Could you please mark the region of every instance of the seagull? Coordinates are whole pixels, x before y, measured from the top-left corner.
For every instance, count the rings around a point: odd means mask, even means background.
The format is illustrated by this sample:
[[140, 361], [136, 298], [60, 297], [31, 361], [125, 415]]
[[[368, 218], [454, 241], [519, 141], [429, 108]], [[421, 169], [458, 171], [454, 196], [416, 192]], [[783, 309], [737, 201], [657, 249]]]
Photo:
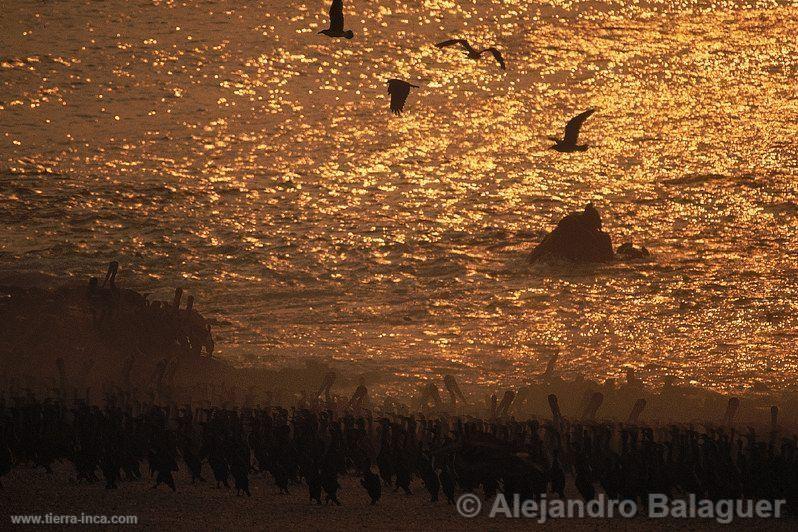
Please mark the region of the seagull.
[[352, 39], [354, 36], [352, 30], [344, 30], [343, 0], [332, 0], [329, 12], [330, 21], [330, 25], [329, 29], [322, 30], [317, 34], [323, 34], [329, 37], [337, 38], [342, 37], [348, 39]]
[[563, 139], [552, 137], [547, 137], [556, 143], [550, 148], [560, 152], [566, 152], [585, 151], [589, 148], [586, 144], [582, 145], [577, 145], [578, 136], [583, 123], [589, 117], [595, 112], [595, 109], [589, 109], [572, 118], [566, 125]]
[[413, 85], [405, 81], [397, 79], [388, 79], [388, 92], [391, 96], [390, 109], [395, 115], [400, 116], [403, 109], [411, 88], [418, 88], [418, 85]]
[[436, 47], [441, 48], [459, 44], [465, 49], [468, 58], [475, 60], [479, 59], [485, 53], [490, 52], [503, 70], [507, 68], [501, 54], [497, 49], [493, 47], [478, 51], [471, 46], [465, 39], [451, 39], [436, 44]]

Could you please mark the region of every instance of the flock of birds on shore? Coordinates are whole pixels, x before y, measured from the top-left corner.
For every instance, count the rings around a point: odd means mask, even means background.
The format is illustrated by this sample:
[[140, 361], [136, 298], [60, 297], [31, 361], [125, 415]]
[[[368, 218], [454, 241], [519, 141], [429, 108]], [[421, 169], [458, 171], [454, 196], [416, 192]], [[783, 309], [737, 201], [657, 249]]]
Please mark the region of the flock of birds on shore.
[[[550, 148], [560, 152], [567, 152], [586, 151], [588, 147], [586, 144], [578, 144], [578, 137], [584, 121], [594, 113], [596, 109], [589, 109], [570, 119], [566, 125], [563, 138], [551, 137], [548, 138], [556, 143]], [[506, 63], [500, 51], [496, 47], [491, 47], [480, 50], [476, 49], [465, 39], [459, 39], [455, 38], [436, 43], [436, 47], [441, 49], [456, 46], [460, 46], [468, 58], [476, 61], [486, 54], [491, 54], [502, 70], [506, 70]], [[318, 33], [333, 38], [353, 39], [355, 33], [351, 30], [345, 30], [343, 7], [343, 0], [332, 0], [329, 12], [329, 28], [319, 31]], [[390, 97], [390, 110], [397, 116], [401, 115], [412, 88], [419, 88], [419, 86], [400, 79], [391, 78], [387, 81]]]
[[[639, 396], [643, 384], [627, 369], [626, 399], [637, 398], [625, 423], [595, 420], [605, 394], [596, 391], [586, 396], [581, 417], [569, 419], [561, 413], [556, 393], [547, 395], [551, 418], [528, 418], [514, 407], [545, 400], [536, 387], [491, 396], [484, 409], [472, 406], [451, 374], [442, 380], [450, 401], [444, 400], [436, 383], [429, 381], [412, 407], [387, 398], [381, 406], [371, 401], [367, 387], [361, 381], [349, 400], [331, 393], [337, 374], [326, 372], [316, 393], [303, 393], [291, 408], [280, 406], [281, 398], [267, 393], [259, 405], [252, 394], [244, 394], [243, 407], [232, 407], [239, 395], [234, 388], [201, 406], [169, 386], [168, 363], [158, 363], [151, 394], [140, 395], [131, 381], [129, 361], [122, 370], [122, 385], [107, 389], [102, 407], [74, 392], [70, 402], [64, 362], [58, 358], [59, 386], [53, 395], [40, 400], [32, 391], [0, 390], [0, 485], [13, 469], [42, 468], [52, 474], [55, 462], [72, 463], [74, 484], [104, 482], [107, 490], [150, 479], [154, 489], [162, 484], [177, 492], [176, 470], [184, 469], [192, 484], [214, 485], [219, 489], [235, 489], [237, 494], [251, 496], [250, 481], [253, 475], [273, 484], [272, 493], [306, 492], [310, 503], [340, 505], [341, 477], [354, 475], [371, 504], [378, 504], [385, 490], [412, 495], [422, 487], [430, 502], [454, 502], [458, 494], [480, 492], [486, 501], [499, 493], [531, 499], [581, 496], [586, 502], [603, 493], [610, 500], [630, 500], [645, 504], [651, 492], [677, 497], [689, 494], [711, 499], [787, 499], [787, 511], [798, 514], [798, 436], [779, 428], [777, 406], [772, 406], [770, 429], [737, 431], [733, 421], [741, 401], [731, 397], [721, 425], [674, 424], [652, 427], [637, 422], [647, 402]], [[100, 331], [116, 331], [116, 322], [135, 323], [142, 317], [140, 336], [160, 335], [153, 352], [168, 343], [191, 356], [193, 344], [207, 348], [206, 341], [186, 333], [188, 324], [197, 320], [199, 332], [206, 330], [190, 299], [188, 308], [182, 310], [180, 289], [171, 304], [147, 305], [145, 297], [115, 285], [119, 264], [111, 261], [103, 283], [92, 277], [86, 297]], [[556, 354], [550, 358], [541, 382], [555, 383]], [[152, 328], [151, 317], [164, 321], [166, 329]], [[24, 481], [23, 474], [14, 474], [8, 484]], [[54, 473], [46, 481], [58, 482]], [[471, 410], [473, 415], [452, 414]]]
[[587, 502], [602, 492], [610, 499], [636, 501], [645, 505], [649, 493], [677, 496], [692, 494], [713, 500], [738, 498], [785, 499], [792, 516], [798, 509], [798, 437], [775, 428], [761, 437], [752, 430], [737, 432], [733, 426], [668, 425], [654, 428], [634, 423], [570, 421], [558, 413], [556, 396], [550, 396], [552, 419], [519, 421], [507, 416], [490, 419], [450, 416], [431, 417], [363, 409], [357, 391], [348, 409], [320, 403], [289, 408], [267, 405], [252, 407], [156, 405], [134, 401], [123, 395], [107, 394], [104, 408], [77, 401], [71, 408], [61, 396], [39, 400], [31, 395], [0, 395], [0, 479], [15, 467], [42, 467], [51, 474], [54, 462], [67, 461], [74, 465], [74, 483], [97, 483], [101, 471], [107, 489], [116, 489], [121, 482], [136, 482], [154, 478], [153, 489], [163, 483], [175, 492], [178, 488], [173, 475], [182, 460], [193, 484], [206, 482], [221, 489], [234, 487], [237, 494], [250, 496], [250, 475], [270, 477], [281, 494], [305, 489], [311, 503], [339, 505], [340, 475], [356, 474], [371, 504], [378, 504], [384, 489], [413, 495], [419, 478], [430, 502], [438, 502], [441, 492], [449, 504], [454, 502], [458, 492], [481, 492], [487, 501], [499, 492], [532, 500], [543, 496], [565, 498], [573, 488]]
[[[770, 429], [737, 430], [733, 421], [741, 401], [731, 398], [721, 424], [674, 424], [651, 427], [637, 421], [647, 402], [638, 397], [625, 423], [595, 420], [605, 395], [595, 391], [587, 397], [581, 417], [568, 418], [561, 413], [556, 394], [547, 395], [551, 418], [528, 418], [512, 407], [543, 400], [535, 390], [523, 389], [489, 397], [489, 409], [475, 408], [472, 415], [454, 415], [472, 408], [453, 375], [442, 380], [450, 401], [444, 401], [436, 383], [429, 381], [413, 406], [387, 400], [381, 405], [372, 402], [362, 381], [348, 400], [331, 392], [336, 372], [325, 373], [315, 394], [303, 394], [291, 408], [281, 406], [281, 398], [266, 394], [259, 405], [249, 393], [238, 408], [234, 389], [200, 405], [169, 388], [165, 365], [159, 363], [152, 395], [139, 396], [129, 377], [129, 365], [123, 368], [121, 386], [106, 389], [104, 407], [74, 393], [70, 402], [64, 363], [58, 359], [60, 383], [54, 394], [40, 400], [32, 391], [0, 390], [0, 489], [29, 481], [23, 471], [41, 467], [49, 473], [44, 482], [59, 482], [53, 468], [56, 463], [71, 463], [70, 481], [76, 485], [101, 482], [110, 490], [150, 480], [151, 488], [177, 491], [183, 481], [210, 489], [234, 489], [238, 496], [251, 496], [250, 481], [254, 477], [271, 485], [271, 494], [305, 493], [310, 504], [341, 505], [340, 490], [357, 491], [343, 501], [378, 504], [386, 491], [426, 497], [432, 503], [454, 503], [460, 493], [480, 493], [486, 502], [499, 493], [526, 499], [582, 497], [587, 502], [603, 494], [610, 500], [630, 500], [645, 505], [652, 492], [678, 498], [693, 494], [702, 499], [786, 499], [789, 514], [798, 515], [798, 435], [784, 431], [778, 424], [778, 407], [772, 406]], [[92, 277], [86, 297], [101, 330], [115, 330], [116, 320], [130, 321], [129, 306], [148, 317], [152, 304], [142, 306], [144, 297], [116, 286], [118, 263], [111, 262], [103, 282]], [[174, 316], [170, 327], [183, 331], [194, 311], [192, 302], [182, 310], [179, 288], [172, 304], [158, 305], [155, 316]], [[631, 369], [627, 371], [627, 400], [638, 396], [642, 385]], [[541, 380], [555, 383], [556, 354], [551, 357]], [[158, 342], [179, 345], [183, 336], [170, 333]], [[187, 335], [186, 355], [191, 355], [191, 346], [205, 344]], [[344, 477], [360, 479], [358, 484], [340, 482]], [[175, 479], [175, 471], [187, 471]]]

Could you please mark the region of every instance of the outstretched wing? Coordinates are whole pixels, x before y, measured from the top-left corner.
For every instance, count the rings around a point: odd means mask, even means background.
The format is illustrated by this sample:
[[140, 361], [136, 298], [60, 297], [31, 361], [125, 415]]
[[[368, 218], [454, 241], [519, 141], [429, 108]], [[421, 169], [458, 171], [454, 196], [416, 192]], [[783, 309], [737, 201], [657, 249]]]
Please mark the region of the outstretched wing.
[[404, 106], [409, 94], [411, 87], [417, 87], [404, 81], [396, 79], [390, 79], [388, 82], [388, 93], [391, 95], [390, 110], [398, 116], [402, 113]]
[[464, 39], [451, 39], [449, 40], [443, 41], [436, 44], [436, 47], [441, 48], [459, 44], [468, 52], [473, 52], [473, 49], [469, 43]]
[[578, 136], [583, 123], [589, 117], [595, 112], [595, 109], [590, 109], [574, 117], [567, 123], [563, 140], [565, 144], [574, 145], [577, 143]]
[[499, 63], [501, 69], [506, 69], [506, 66], [502, 56], [500, 52], [495, 48], [489, 48], [485, 51], [487, 51], [491, 52], [496, 61]]
[[330, 29], [334, 32], [344, 32], [343, 0], [333, 0], [329, 11], [330, 21]]

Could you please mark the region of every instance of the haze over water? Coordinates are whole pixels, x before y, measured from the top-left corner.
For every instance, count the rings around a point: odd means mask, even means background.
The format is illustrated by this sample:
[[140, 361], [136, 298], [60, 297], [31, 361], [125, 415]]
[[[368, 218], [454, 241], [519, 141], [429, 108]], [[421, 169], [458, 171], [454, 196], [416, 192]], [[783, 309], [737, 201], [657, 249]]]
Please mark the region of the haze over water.
[[[793, 2], [709, 2], [345, 1], [346, 26], [356, 33], [351, 42], [317, 35], [327, 24], [328, 2], [7, 1], [0, 22], [0, 268], [6, 278], [29, 272], [54, 274], [59, 282], [101, 275], [108, 260], [121, 261], [120, 283], [167, 299], [178, 284], [197, 296], [197, 309], [216, 318], [217, 354], [238, 364], [280, 366], [318, 358], [395, 383], [453, 372], [464, 383], [517, 385], [542, 371], [550, 354], [559, 350], [562, 372], [601, 379], [621, 375], [628, 366], [653, 385], [669, 374], [702, 386], [731, 390], [788, 387], [798, 375], [798, 37], [798, 5]], [[587, 267], [528, 265], [528, 253], [561, 216], [593, 200], [615, 245], [629, 240], [653, 250], [652, 261]], [[569, 117], [591, 106], [599, 109], [581, 131], [590, 151], [563, 155], [547, 149]], [[475, 63], [455, 48], [438, 50], [435, 41], [464, 36], [480, 47], [500, 47], [509, 67], [502, 72], [488, 56]], [[395, 76], [422, 86], [411, 94], [401, 119], [389, 114], [385, 81]]]

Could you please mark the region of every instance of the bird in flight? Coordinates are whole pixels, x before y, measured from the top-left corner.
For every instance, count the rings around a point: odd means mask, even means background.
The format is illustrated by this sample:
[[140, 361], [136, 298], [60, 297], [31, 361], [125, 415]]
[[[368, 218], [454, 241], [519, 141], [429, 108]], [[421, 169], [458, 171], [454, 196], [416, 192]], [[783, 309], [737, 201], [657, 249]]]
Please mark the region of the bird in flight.
[[503, 58], [499, 50], [493, 47], [485, 49], [479, 51], [475, 49], [464, 39], [451, 39], [436, 44], [436, 47], [442, 48], [459, 44], [462, 46], [467, 53], [467, 57], [474, 60], [478, 59], [484, 54], [490, 52], [498, 63], [501, 69], [507, 69]]
[[585, 151], [589, 148], [586, 144], [580, 145], [577, 144], [579, 134], [582, 126], [586, 119], [594, 113], [596, 109], [589, 109], [569, 120], [566, 126], [563, 139], [555, 137], [547, 137], [556, 143], [550, 148], [560, 152], [566, 152]]
[[338, 38], [342, 37], [348, 39], [352, 39], [354, 36], [352, 30], [344, 30], [343, 0], [332, 0], [331, 6], [329, 11], [330, 23], [330, 27], [317, 33], [323, 34], [329, 37]]
[[418, 88], [418, 85], [413, 85], [405, 81], [397, 79], [388, 79], [388, 92], [391, 96], [390, 109], [395, 115], [400, 116], [403, 109], [411, 88]]

